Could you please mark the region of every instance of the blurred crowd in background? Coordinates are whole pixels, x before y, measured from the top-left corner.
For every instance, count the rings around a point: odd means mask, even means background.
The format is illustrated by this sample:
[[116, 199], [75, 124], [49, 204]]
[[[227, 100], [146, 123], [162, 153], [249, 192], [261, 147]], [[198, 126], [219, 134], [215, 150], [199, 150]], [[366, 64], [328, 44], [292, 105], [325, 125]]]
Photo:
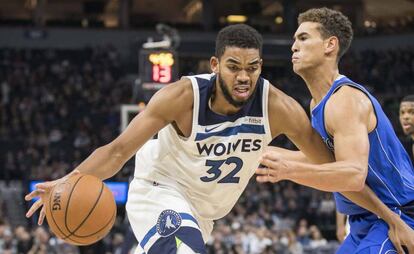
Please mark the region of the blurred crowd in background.
[[[13, 188], [13, 180], [19, 180], [25, 186], [32, 179], [50, 180], [60, 177], [73, 169], [96, 148], [111, 141], [120, 133], [120, 104], [138, 103], [132, 99], [133, 85], [123, 81], [127, 69], [115, 48], [108, 46], [99, 48], [86, 48], [82, 50], [30, 50], [0, 49], [0, 164], [4, 166], [0, 172], [0, 178], [5, 184], [5, 188]], [[208, 243], [209, 253], [238, 253], [242, 254], [275, 253], [290, 254], [313, 253], [333, 253], [338, 244], [335, 238], [335, 205], [331, 194], [317, 191], [288, 182], [260, 185], [253, 179], [230, 214], [217, 222], [211, 239]], [[392, 121], [397, 132], [401, 135], [398, 119], [398, 107], [400, 98], [414, 91], [414, 48], [404, 48], [384, 51], [367, 50], [359, 53], [351, 52], [342, 61], [341, 73], [367, 86], [379, 99]], [[27, 253], [95, 253], [116, 254], [127, 253], [135, 241], [126, 239], [131, 234], [122, 211], [114, 228], [104, 240], [90, 248], [81, 248], [70, 246], [55, 238], [46, 227], [38, 227], [33, 219], [17, 226], [10, 218], [10, 203], [4, 201], [0, 194], [0, 253], [6, 254]], [[281, 89], [301, 102], [304, 107], [308, 109], [309, 96], [300, 78], [293, 74], [288, 63], [285, 68], [275, 73], [265, 64], [263, 76]], [[181, 59], [180, 75], [196, 74], [195, 66], [199, 66], [195, 59]], [[129, 181], [134, 169], [131, 162], [113, 179], [119, 181]], [[278, 145], [293, 149], [292, 144], [282, 137], [274, 142]], [[22, 196], [15, 198], [24, 211], [28, 206]]]

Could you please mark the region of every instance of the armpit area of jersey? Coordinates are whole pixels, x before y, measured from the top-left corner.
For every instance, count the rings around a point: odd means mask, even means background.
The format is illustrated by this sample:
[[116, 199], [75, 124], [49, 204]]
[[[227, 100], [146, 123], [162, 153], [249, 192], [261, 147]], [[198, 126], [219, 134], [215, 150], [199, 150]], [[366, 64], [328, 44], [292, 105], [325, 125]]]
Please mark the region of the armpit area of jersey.
[[399, 207], [400, 210], [405, 214], [410, 217], [414, 219], [414, 199], [413, 201], [404, 206]]

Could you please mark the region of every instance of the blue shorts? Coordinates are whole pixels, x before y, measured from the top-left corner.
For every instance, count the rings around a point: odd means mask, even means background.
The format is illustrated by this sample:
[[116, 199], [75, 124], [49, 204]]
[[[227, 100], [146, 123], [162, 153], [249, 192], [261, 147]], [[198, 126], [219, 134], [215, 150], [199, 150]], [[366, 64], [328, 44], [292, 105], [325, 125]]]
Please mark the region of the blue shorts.
[[[388, 226], [385, 221], [372, 214], [365, 215], [349, 215], [350, 233], [343, 243], [336, 252], [336, 254], [393, 254], [397, 252], [394, 246], [388, 236]], [[414, 218], [409, 217], [398, 210], [397, 212], [401, 215], [401, 217], [410, 227], [414, 228]]]

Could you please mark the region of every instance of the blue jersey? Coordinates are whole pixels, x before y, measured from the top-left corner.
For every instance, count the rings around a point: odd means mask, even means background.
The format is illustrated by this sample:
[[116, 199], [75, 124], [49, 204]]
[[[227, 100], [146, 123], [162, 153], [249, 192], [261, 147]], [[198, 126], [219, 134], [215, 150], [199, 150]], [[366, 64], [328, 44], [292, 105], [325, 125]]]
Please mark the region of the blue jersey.
[[[400, 142], [389, 120], [383, 111], [377, 100], [362, 86], [352, 81], [344, 76], [340, 76], [333, 84], [329, 91], [316, 107], [312, 111], [312, 125], [322, 137], [325, 143], [332, 152], [334, 148], [334, 140], [326, 130], [324, 118], [324, 112], [325, 106], [330, 97], [343, 86], [351, 86], [365, 93], [371, 101], [377, 118], [377, 126], [369, 134], [370, 152], [369, 150], [368, 173], [366, 183], [387, 206], [392, 207], [404, 206], [414, 200], [414, 172], [412, 163], [409, 156]], [[335, 198], [338, 211], [349, 215], [367, 213], [367, 211], [353, 203], [338, 193], [334, 193]]]

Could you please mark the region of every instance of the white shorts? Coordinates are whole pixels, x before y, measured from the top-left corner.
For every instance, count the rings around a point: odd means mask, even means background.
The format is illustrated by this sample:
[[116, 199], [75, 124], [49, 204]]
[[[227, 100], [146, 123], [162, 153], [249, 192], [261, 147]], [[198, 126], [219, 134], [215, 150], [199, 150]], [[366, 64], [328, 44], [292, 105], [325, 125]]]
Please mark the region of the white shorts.
[[139, 243], [136, 254], [140, 254], [145, 253], [149, 254], [154, 253], [176, 253], [172, 249], [176, 250], [180, 243], [182, 242], [193, 249], [195, 253], [205, 253], [205, 242], [207, 242], [213, 228], [213, 221], [201, 220], [194, 216], [189, 202], [176, 190], [168, 186], [162, 185], [142, 179], [134, 178], [130, 184], [126, 209], [128, 217], [133, 231]]

